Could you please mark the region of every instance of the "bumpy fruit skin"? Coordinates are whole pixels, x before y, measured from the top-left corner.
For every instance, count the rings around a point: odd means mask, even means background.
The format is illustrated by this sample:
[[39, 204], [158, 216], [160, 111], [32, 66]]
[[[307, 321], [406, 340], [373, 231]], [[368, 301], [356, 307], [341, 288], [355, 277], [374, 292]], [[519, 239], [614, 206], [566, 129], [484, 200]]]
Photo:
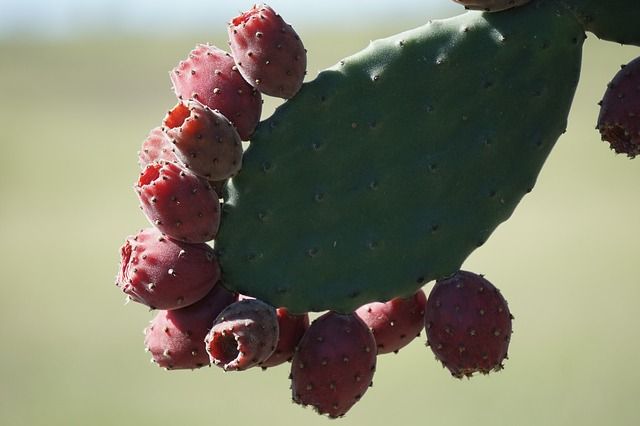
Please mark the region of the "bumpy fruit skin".
[[146, 167], [141, 174], [135, 187], [136, 191], [141, 202], [141, 207], [148, 220], [157, 228], [171, 238], [186, 242], [197, 243], [209, 241], [215, 237], [220, 223], [220, 204], [218, 196], [207, 181], [174, 163], [164, 162], [154, 162]]
[[141, 149], [138, 154], [138, 162], [142, 170], [148, 165], [156, 161], [161, 161], [176, 162], [177, 158], [173, 152], [171, 144], [166, 134], [163, 132], [162, 127], [157, 127], [152, 129], [145, 140], [143, 141]]
[[172, 144], [175, 155], [185, 167], [197, 175], [206, 179], [217, 181], [226, 179], [234, 175], [240, 170], [243, 151], [240, 138], [235, 128], [224, 115], [194, 100], [180, 101], [173, 109], [169, 111], [163, 122], [163, 128]]
[[600, 104], [601, 108], [598, 120], [597, 127], [601, 134], [602, 140], [609, 142], [613, 150], [617, 153], [622, 153], [632, 158], [640, 154], [640, 56], [622, 67], [609, 84]]
[[218, 284], [201, 300], [185, 308], [167, 311], [160, 311], [145, 330], [145, 348], [152, 356], [152, 361], [159, 366], [168, 370], [179, 369], [194, 369], [209, 365], [210, 361], [205, 346], [204, 340], [218, 314], [227, 306], [235, 301], [236, 294], [228, 291], [222, 285]]
[[505, 300], [497, 288], [480, 275], [465, 271], [460, 271], [449, 278], [437, 281], [428, 298], [425, 316], [425, 326], [427, 337], [427, 342], [436, 356], [455, 378], [471, 377], [476, 371], [485, 374], [503, 369], [503, 360], [507, 358], [507, 353], [512, 331], [512, 316]]
[[175, 67], [170, 74], [175, 94], [180, 99], [186, 100], [192, 98], [213, 109], [219, 110], [236, 128], [242, 140], [248, 140], [253, 133], [259, 121], [262, 108], [262, 99], [260, 93], [247, 83], [239, 72], [231, 55], [217, 47], [200, 44], [190, 53], [188, 58]]
[[480, 10], [490, 12], [495, 12], [509, 9], [527, 4], [531, 0], [453, 0], [457, 3], [464, 5], [465, 9], [474, 10]]
[[291, 360], [299, 342], [309, 326], [309, 318], [308, 314], [291, 314], [286, 308], [282, 307], [276, 309], [279, 328], [279, 336], [276, 348], [271, 356], [260, 365], [263, 369], [279, 365]]
[[304, 406], [311, 405], [320, 414], [325, 414], [332, 418], [341, 417], [360, 399], [371, 385], [376, 363], [376, 342], [371, 332], [361, 319], [354, 314], [340, 314], [329, 311], [315, 320], [303, 336], [294, 355], [291, 366], [292, 395], [293, 401]]
[[121, 256], [120, 268], [116, 280], [116, 285], [133, 300], [155, 309], [171, 310], [186, 307], [202, 299], [214, 286], [220, 278], [220, 270], [213, 249], [206, 244], [190, 244], [170, 239], [155, 228], [146, 228], [134, 235], [128, 237], [120, 250]]
[[357, 309], [356, 313], [372, 331], [377, 345], [378, 354], [383, 354], [393, 352], [397, 353], [400, 349], [408, 344], [419, 335], [424, 326], [424, 320], [426, 300], [426, 294], [420, 289], [414, 295], [404, 298], [398, 297], [384, 303], [374, 302], [364, 305]]
[[275, 308], [261, 301], [254, 299], [245, 299], [236, 302], [228, 306], [218, 315], [205, 339], [205, 343], [211, 362], [227, 371], [239, 371], [258, 366], [270, 357], [276, 347], [279, 333], [277, 316]]
[[304, 46], [300, 38], [290, 24], [286, 23], [270, 6], [262, 5], [254, 5], [252, 9], [238, 16], [231, 21], [228, 28], [230, 49], [240, 72], [249, 83], [263, 94], [287, 99], [293, 97], [298, 91], [302, 85], [306, 71], [307, 60]]

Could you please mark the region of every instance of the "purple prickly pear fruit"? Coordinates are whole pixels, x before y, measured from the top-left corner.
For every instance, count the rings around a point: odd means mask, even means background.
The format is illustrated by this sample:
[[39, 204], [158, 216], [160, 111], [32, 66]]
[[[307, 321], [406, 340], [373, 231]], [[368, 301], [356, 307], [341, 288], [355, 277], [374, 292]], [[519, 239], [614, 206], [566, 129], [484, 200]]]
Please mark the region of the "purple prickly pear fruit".
[[305, 333], [299, 343], [291, 364], [292, 395], [293, 401], [304, 406], [311, 405], [320, 414], [325, 414], [332, 418], [341, 417], [360, 399], [371, 385], [376, 363], [376, 342], [370, 330], [362, 320], [354, 314], [340, 314], [330, 311], [316, 319]]
[[292, 314], [285, 308], [281, 307], [276, 310], [279, 328], [279, 336], [276, 348], [271, 356], [261, 364], [261, 368], [267, 368], [279, 365], [291, 360], [298, 343], [309, 326], [309, 318], [308, 314]]
[[180, 63], [170, 74], [174, 90], [179, 99], [194, 99], [209, 107], [220, 111], [236, 128], [241, 139], [248, 140], [253, 133], [259, 121], [262, 108], [262, 101], [260, 93], [247, 83], [238, 70], [233, 59], [230, 54], [214, 46], [199, 44], [195, 49], [191, 51], [188, 58]]
[[503, 362], [506, 358], [512, 330], [512, 318], [506, 301], [497, 288], [480, 275], [464, 271], [460, 271], [449, 278], [437, 281], [428, 297], [425, 316], [425, 323], [427, 342], [436, 356], [454, 377], [461, 378], [465, 376], [470, 377], [476, 372], [485, 374], [503, 369]]
[[622, 67], [609, 84], [600, 104], [601, 108], [597, 124], [597, 128], [601, 134], [602, 140], [609, 142], [612, 149], [617, 153], [623, 153], [632, 158], [640, 154], [640, 56]]
[[235, 301], [236, 295], [218, 283], [203, 299], [185, 308], [167, 311], [160, 311], [145, 330], [145, 349], [152, 354], [152, 360], [159, 366], [170, 370], [175, 369], [194, 369], [211, 364], [206, 350], [204, 340], [218, 314], [227, 306]]
[[155, 161], [161, 161], [176, 162], [177, 158], [173, 152], [170, 142], [165, 133], [163, 132], [161, 127], [157, 127], [152, 129], [145, 140], [143, 141], [141, 149], [138, 154], [138, 163], [143, 170], [146, 166]]
[[127, 238], [120, 250], [121, 260], [115, 284], [133, 300], [155, 309], [171, 310], [186, 307], [202, 299], [214, 286], [219, 279], [221, 272], [213, 249], [205, 243], [186, 243], [171, 239], [155, 228], [147, 228]]
[[364, 305], [357, 309], [356, 313], [372, 331], [377, 345], [378, 354], [383, 354], [393, 352], [397, 353], [400, 349], [408, 344], [419, 335], [424, 326], [424, 320], [426, 297], [422, 290], [418, 290], [414, 295], [406, 298], [395, 298], [384, 303], [374, 302]]
[[173, 151], [175, 155], [185, 167], [197, 175], [208, 180], [224, 180], [234, 175], [240, 170], [243, 151], [240, 138], [235, 128], [221, 113], [193, 100], [179, 102], [173, 109], [169, 111], [163, 122], [163, 129], [173, 145]]
[[239, 71], [248, 82], [263, 94], [287, 99], [293, 97], [298, 91], [302, 85], [306, 71], [306, 51], [300, 38], [291, 26], [284, 21], [270, 6], [262, 5], [254, 5], [252, 9], [234, 18], [229, 25], [228, 30], [231, 50]]
[[465, 8], [471, 10], [479, 10], [489, 12], [496, 12], [520, 6], [529, 3], [530, 0], [453, 0], [457, 3], [462, 4]]
[[171, 238], [186, 242], [197, 243], [205, 242], [214, 238], [218, 230], [220, 219], [220, 205], [218, 196], [207, 181], [174, 163], [164, 162], [154, 162], [146, 167], [141, 174], [135, 188], [141, 202], [141, 207], [148, 220], [157, 228]]
[[254, 299], [243, 299], [228, 306], [218, 315], [205, 339], [206, 348], [212, 363], [222, 368], [226, 371], [239, 371], [260, 365], [271, 356], [276, 347], [279, 333], [277, 316], [275, 308], [261, 301]]

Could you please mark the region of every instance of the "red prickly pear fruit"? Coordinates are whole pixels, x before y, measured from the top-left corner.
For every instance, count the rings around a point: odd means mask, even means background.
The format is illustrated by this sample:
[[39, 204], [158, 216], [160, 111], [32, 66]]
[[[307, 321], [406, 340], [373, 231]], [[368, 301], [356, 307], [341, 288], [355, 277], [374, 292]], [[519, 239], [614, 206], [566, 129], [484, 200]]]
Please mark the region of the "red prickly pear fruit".
[[601, 107], [597, 127], [601, 134], [602, 140], [607, 141], [616, 153], [623, 153], [632, 158], [640, 154], [640, 56], [622, 67], [609, 84], [600, 105]]
[[264, 369], [277, 366], [291, 360], [299, 341], [302, 337], [309, 326], [309, 318], [308, 314], [291, 314], [284, 306], [276, 309], [279, 328], [279, 336], [276, 348], [271, 356], [260, 365]]
[[164, 162], [154, 162], [146, 167], [141, 174], [135, 187], [136, 191], [141, 202], [141, 207], [148, 220], [163, 233], [174, 239], [186, 242], [197, 243], [205, 242], [214, 238], [218, 231], [220, 219], [220, 204], [218, 196], [207, 181], [174, 163]]
[[159, 366], [168, 370], [179, 369], [195, 369], [211, 364], [206, 350], [204, 340], [218, 314], [227, 306], [235, 301], [236, 294], [228, 291], [219, 283], [201, 300], [185, 308], [166, 311], [160, 311], [145, 330], [145, 349], [151, 353], [153, 361]]
[[529, 3], [530, 0], [454, 0], [455, 2], [463, 5], [465, 9], [474, 10], [479, 10], [489, 12], [496, 12], [505, 10], [523, 5]]
[[213, 248], [204, 243], [192, 244], [171, 239], [154, 228], [146, 228], [134, 235], [128, 237], [120, 250], [121, 256], [120, 268], [116, 280], [116, 285], [133, 300], [155, 309], [171, 310], [186, 307], [202, 299], [214, 286], [220, 277], [221, 273]]
[[163, 131], [161, 127], [156, 127], [150, 131], [147, 137], [143, 142], [141, 149], [138, 154], [138, 162], [142, 170], [149, 164], [156, 161], [176, 162], [178, 160], [172, 150], [171, 144], [167, 136]]
[[325, 414], [332, 418], [341, 417], [360, 399], [371, 385], [376, 363], [376, 345], [374, 337], [364, 322], [354, 314], [340, 314], [330, 311], [319, 317], [311, 324], [299, 343], [291, 364], [292, 395], [293, 401], [304, 406], [311, 405], [320, 414]]
[[396, 353], [419, 335], [424, 326], [424, 319], [426, 300], [424, 292], [420, 289], [412, 296], [405, 298], [398, 297], [384, 303], [374, 302], [364, 305], [357, 309], [356, 313], [371, 330], [376, 341], [378, 354], [383, 354], [392, 352]]
[[260, 93], [247, 83], [239, 72], [231, 55], [217, 47], [201, 44], [189, 53], [189, 57], [172, 70], [170, 76], [176, 96], [182, 100], [194, 99], [209, 107], [220, 111], [236, 128], [241, 139], [248, 140], [253, 133], [260, 119], [262, 107], [262, 99]]
[[291, 26], [284, 21], [270, 6], [263, 5], [254, 5], [252, 9], [232, 19], [228, 27], [231, 51], [240, 72], [249, 83], [263, 94], [287, 99], [293, 97], [299, 90], [302, 85], [306, 71], [307, 60], [306, 51], [300, 38]]
[[429, 295], [426, 306], [425, 323], [427, 342], [438, 360], [457, 378], [470, 377], [476, 372], [485, 374], [503, 369], [503, 362], [506, 358], [512, 331], [512, 318], [506, 301], [497, 288], [482, 276], [467, 271], [460, 271], [449, 278], [437, 281]]
[[205, 339], [206, 348], [212, 363], [222, 368], [226, 371], [239, 371], [260, 365], [271, 356], [276, 347], [279, 333], [277, 316], [275, 308], [261, 301], [254, 299], [246, 299], [235, 302], [227, 307], [218, 315]]
[[169, 111], [163, 122], [163, 129], [173, 145], [173, 151], [175, 155], [184, 166], [198, 176], [215, 181], [226, 179], [234, 175], [240, 170], [243, 151], [240, 138], [235, 128], [221, 113], [193, 100], [179, 102], [173, 109]]

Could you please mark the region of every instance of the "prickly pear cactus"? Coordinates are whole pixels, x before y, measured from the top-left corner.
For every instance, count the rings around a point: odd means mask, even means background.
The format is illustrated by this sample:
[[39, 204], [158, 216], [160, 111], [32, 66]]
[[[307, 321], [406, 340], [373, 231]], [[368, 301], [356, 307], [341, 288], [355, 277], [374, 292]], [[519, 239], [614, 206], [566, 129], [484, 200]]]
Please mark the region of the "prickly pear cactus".
[[[469, 254], [487, 240], [497, 226], [511, 215], [523, 196], [532, 190], [544, 162], [564, 129], [580, 73], [582, 46], [588, 30], [609, 41], [640, 44], [639, 0], [558, 0], [454, 0], [484, 10], [467, 13], [380, 40], [303, 84], [306, 52], [298, 35], [273, 11], [262, 4], [232, 20], [229, 37], [239, 42], [232, 56], [212, 46], [200, 45], [171, 74], [181, 103], [145, 141], [139, 159], [144, 169], [137, 183], [144, 212], [161, 240], [175, 238], [190, 242], [213, 240], [214, 250], [201, 243], [218, 261], [203, 300], [227, 307], [208, 326], [199, 316], [200, 300], [170, 305], [146, 331], [145, 344], [158, 364], [167, 368], [196, 368], [211, 362], [229, 370], [274, 366], [291, 359], [292, 400], [334, 418], [344, 416], [372, 384], [378, 354], [400, 350], [424, 328], [430, 348], [456, 378], [500, 370], [507, 356], [514, 318], [498, 288], [480, 275], [459, 270]], [[640, 116], [634, 60], [613, 79], [603, 100], [598, 127], [618, 151], [635, 157], [635, 118]], [[237, 105], [238, 95], [260, 100], [261, 83], [254, 88], [240, 77], [241, 61], [253, 61], [269, 74], [276, 66], [286, 78], [272, 84], [296, 89], [287, 93], [275, 92], [288, 100], [255, 129], [257, 114], [248, 127], [244, 110], [221, 120], [202, 120], [207, 110], [198, 100], [213, 95], [222, 106]], [[215, 218], [215, 232], [184, 237], [185, 228], [193, 229]], [[230, 125], [244, 127], [251, 146], [243, 153]], [[141, 276], [137, 279], [151, 298], [160, 287], [158, 281]], [[153, 327], [169, 317], [181, 319], [184, 327]], [[427, 298], [420, 288], [433, 279], [437, 282]], [[330, 310], [309, 324], [308, 311]], [[180, 279], [181, 270], [171, 267], [169, 280]], [[176, 179], [152, 172], [173, 169]], [[231, 290], [218, 301], [216, 288]], [[118, 283], [125, 291], [134, 282], [122, 282]], [[142, 257], [151, 266], [157, 259]], [[249, 80], [265, 80], [254, 73]], [[210, 356], [202, 361], [203, 347]]]
[[229, 185], [229, 198], [216, 244], [227, 287], [297, 312], [328, 310], [348, 312], [367, 302], [409, 295], [426, 282], [454, 273], [473, 250], [484, 243], [498, 224], [507, 219], [523, 196], [532, 189], [546, 157], [566, 126], [566, 120], [579, 76], [584, 29], [573, 12], [558, 1], [539, 0], [507, 12], [493, 13], [471, 12], [447, 20], [431, 22], [419, 28], [377, 42], [322, 73], [260, 125], [244, 157], [244, 167]]

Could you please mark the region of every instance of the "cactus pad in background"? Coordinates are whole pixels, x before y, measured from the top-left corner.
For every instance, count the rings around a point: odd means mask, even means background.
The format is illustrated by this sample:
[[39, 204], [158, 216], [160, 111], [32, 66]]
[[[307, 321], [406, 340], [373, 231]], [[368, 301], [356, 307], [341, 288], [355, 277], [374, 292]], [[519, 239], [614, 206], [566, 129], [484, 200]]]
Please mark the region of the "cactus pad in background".
[[583, 26], [585, 30], [591, 32], [601, 39], [624, 44], [640, 45], [640, 25], [638, 25], [640, 18], [640, 1], [635, 0], [551, 0], [567, 8]]
[[243, 160], [243, 169], [228, 185], [229, 195], [216, 245], [227, 286], [235, 291], [251, 295], [296, 312], [332, 310], [348, 313], [364, 303], [409, 295], [428, 281], [453, 274], [473, 250], [484, 243], [497, 225], [508, 218], [522, 197], [534, 186], [538, 173], [555, 142], [563, 132], [580, 71], [581, 47], [586, 34], [570, 12], [553, 1], [541, 1], [500, 14], [470, 12], [448, 20], [431, 22], [420, 28], [372, 43], [367, 49], [322, 72], [259, 127]]

